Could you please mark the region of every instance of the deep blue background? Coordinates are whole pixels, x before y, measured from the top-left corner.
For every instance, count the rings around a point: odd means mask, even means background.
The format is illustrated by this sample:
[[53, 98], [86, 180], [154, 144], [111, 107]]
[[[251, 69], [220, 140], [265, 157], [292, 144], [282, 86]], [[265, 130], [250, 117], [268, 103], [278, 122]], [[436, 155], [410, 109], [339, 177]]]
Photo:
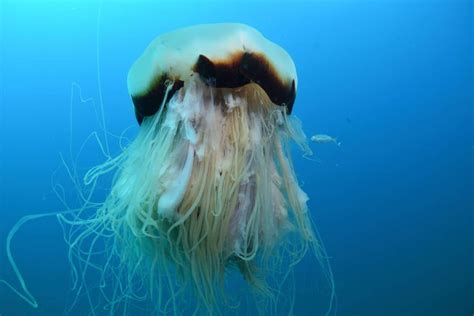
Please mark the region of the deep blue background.
[[[15, 281], [6, 260], [4, 242], [9, 230], [22, 215], [63, 209], [51, 190], [51, 175], [59, 165], [59, 152], [66, 152], [69, 146], [71, 83], [81, 85], [84, 96], [100, 101], [99, 78], [108, 131], [117, 134], [129, 126], [132, 138], [137, 130], [126, 86], [126, 75], [130, 66], [156, 35], [179, 27], [200, 23], [233, 21], [250, 24], [287, 50], [295, 61], [299, 75], [299, 88], [294, 114], [300, 118], [308, 135], [318, 132], [337, 136], [343, 146], [311, 144], [317, 161], [304, 160], [295, 150], [295, 167], [305, 190], [311, 198], [309, 205], [330, 256], [337, 289], [339, 315], [469, 315], [473, 313], [473, 134], [473, 8], [470, 1], [448, 0], [444, 1], [271, 1], [171, 2], [104, 2], [98, 19], [99, 2], [77, 1], [0, 1], [0, 77], [0, 277]], [[0, 315], [56, 315], [62, 313], [68, 291], [69, 268], [65, 258], [66, 250], [58, 224], [52, 218], [25, 225], [14, 241], [14, 251], [30, 287], [40, 302], [40, 308], [34, 311], [4, 287], [0, 287]], [[316, 315], [312, 277], [319, 268], [308, 259], [296, 271], [297, 288], [296, 315]], [[73, 100], [74, 147], [91, 131], [98, 129], [92, 106], [80, 102], [77, 93]], [[86, 168], [99, 161], [98, 147], [88, 146], [81, 158], [80, 167]], [[112, 153], [117, 153], [117, 146], [111, 144]]]

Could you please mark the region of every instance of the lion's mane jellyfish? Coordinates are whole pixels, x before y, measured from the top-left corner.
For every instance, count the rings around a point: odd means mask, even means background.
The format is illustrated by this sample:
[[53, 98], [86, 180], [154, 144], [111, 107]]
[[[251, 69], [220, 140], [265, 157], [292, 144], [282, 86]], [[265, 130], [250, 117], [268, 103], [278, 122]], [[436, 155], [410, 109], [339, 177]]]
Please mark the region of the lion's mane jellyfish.
[[[282, 48], [266, 39], [256, 29], [240, 24], [210, 24], [180, 29], [157, 37], [146, 49], [129, 71], [128, 86], [140, 128], [137, 136], [119, 157], [91, 170], [85, 177], [89, 183], [112, 168], [117, 168], [110, 193], [95, 215], [79, 222], [87, 228], [70, 239], [73, 250], [89, 239], [89, 244], [96, 243], [95, 235], [110, 237], [105, 263], [100, 269], [104, 274], [120, 279], [109, 301], [111, 305], [126, 297], [139, 297], [143, 290], [164, 309], [179, 309], [175, 299], [187, 289], [191, 289], [198, 305], [209, 311], [214, 309], [224, 291], [227, 271], [237, 270], [258, 293], [275, 297], [276, 288], [267, 282], [280, 272], [283, 282], [292, 266], [301, 259], [310, 247], [319, 256], [323, 251], [311, 223], [306, 204], [308, 198], [298, 184], [290, 157], [290, 141], [296, 142], [306, 154], [310, 152], [298, 120], [291, 116], [297, 89], [297, 78], [295, 66], [291, 58]], [[90, 265], [88, 250], [74, 252], [83, 266]], [[171, 298], [165, 298], [164, 287], [172, 293]], [[112, 257], [119, 258], [114, 265]]]

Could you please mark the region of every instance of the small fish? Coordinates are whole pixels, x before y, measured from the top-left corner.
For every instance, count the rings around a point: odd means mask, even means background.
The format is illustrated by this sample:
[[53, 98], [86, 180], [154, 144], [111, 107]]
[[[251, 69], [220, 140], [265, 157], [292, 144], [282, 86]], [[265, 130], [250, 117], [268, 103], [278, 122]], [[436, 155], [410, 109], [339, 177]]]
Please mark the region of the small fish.
[[340, 147], [341, 144], [342, 143], [337, 141], [337, 138], [324, 134], [316, 134], [311, 137], [311, 141], [315, 142], [316, 143], [335, 143], [336, 145]]

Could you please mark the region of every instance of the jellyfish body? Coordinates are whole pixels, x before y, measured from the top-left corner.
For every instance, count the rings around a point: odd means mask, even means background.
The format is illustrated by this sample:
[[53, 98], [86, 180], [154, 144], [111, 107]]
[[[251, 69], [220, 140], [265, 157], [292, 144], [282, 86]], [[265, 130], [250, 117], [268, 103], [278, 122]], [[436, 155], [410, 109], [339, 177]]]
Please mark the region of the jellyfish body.
[[[237, 267], [248, 282], [262, 293], [272, 294], [266, 280], [267, 267], [285, 255], [292, 263], [300, 260], [308, 248], [320, 249], [307, 212], [307, 197], [298, 184], [290, 158], [289, 141], [293, 140], [305, 150], [309, 151], [299, 122], [290, 115], [296, 95], [297, 80], [294, 63], [285, 51], [252, 28], [239, 24], [211, 24], [182, 29], [161, 36], [154, 40], [129, 71], [128, 84], [140, 129], [138, 135], [116, 162], [118, 169], [110, 194], [98, 213], [103, 226], [114, 233], [114, 254], [119, 254], [121, 266], [134, 273], [146, 266], [145, 273], [159, 289], [165, 283], [171, 286], [175, 282], [160, 275], [175, 271], [183, 285], [192, 288], [201, 304], [209, 310], [215, 305], [227, 270]], [[100, 168], [88, 175], [92, 178], [101, 173]], [[144, 262], [149, 262], [137, 269]]]

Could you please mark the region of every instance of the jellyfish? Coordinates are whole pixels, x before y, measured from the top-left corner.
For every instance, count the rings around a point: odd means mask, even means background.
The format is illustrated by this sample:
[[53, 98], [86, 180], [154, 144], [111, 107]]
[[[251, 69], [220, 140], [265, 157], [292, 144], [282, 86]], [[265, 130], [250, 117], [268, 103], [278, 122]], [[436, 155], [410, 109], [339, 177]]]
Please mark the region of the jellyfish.
[[[91, 169], [83, 179], [88, 184], [94, 184], [100, 176], [115, 169], [112, 186], [104, 202], [99, 204], [88, 202], [75, 217], [60, 216], [60, 220], [72, 227], [67, 239], [70, 245], [70, 260], [76, 262], [73, 275], [77, 284], [86, 281], [82, 270], [93, 269], [101, 272], [101, 287], [105, 287], [107, 276], [117, 279], [111, 292], [104, 293], [110, 309], [123, 298], [151, 297], [160, 311], [179, 310], [177, 299], [186, 289], [191, 289], [199, 307], [209, 312], [215, 311], [222, 294], [228, 270], [240, 274], [255, 292], [273, 298], [278, 297], [278, 290], [267, 281], [284, 265], [290, 270], [311, 249], [321, 263], [325, 260], [324, 248], [312, 224], [307, 207], [308, 197], [299, 185], [291, 159], [291, 142], [296, 143], [306, 155], [311, 153], [299, 120], [292, 115], [298, 84], [295, 65], [288, 53], [253, 28], [242, 24], [225, 23], [200, 25], [179, 29], [156, 37], [130, 68], [127, 83], [139, 129], [136, 137], [119, 156]], [[91, 263], [98, 253], [102, 263]], [[172, 293], [170, 298], [165, 298], [164, 287]], [[102, 245], [99, 238], [105, 238], [110, 241]], [[282, 283], [289, 273], [282, 273]], [[92, 208], [97, 210], [92, 213], [84, 211]], [[99, 247], [107, 250], [95, 251]]]

